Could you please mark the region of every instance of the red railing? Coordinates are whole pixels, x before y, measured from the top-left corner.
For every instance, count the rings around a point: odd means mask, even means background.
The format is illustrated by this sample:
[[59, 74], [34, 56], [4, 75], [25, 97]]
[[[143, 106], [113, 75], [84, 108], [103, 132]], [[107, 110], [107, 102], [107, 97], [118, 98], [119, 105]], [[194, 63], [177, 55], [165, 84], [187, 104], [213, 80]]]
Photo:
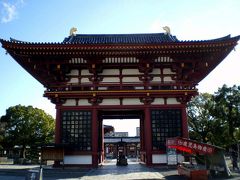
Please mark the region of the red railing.
[[196, 85], [198, 84], [186, 83], [175, 83], [171, 82], [159, 83], [155, 82], [147, 83], [134, 83], [130, 82], [132, 83], [80, 83], [82, 84], [74, 83], [68, 83], [64, 85], [60, 84], [59, 85], [55, 84], [55, 85], [48, 88], [47, 89], [48, 92], [57, 91], [91, 91], [96, 90], [100, 91], [119, 90], [196, 90]]

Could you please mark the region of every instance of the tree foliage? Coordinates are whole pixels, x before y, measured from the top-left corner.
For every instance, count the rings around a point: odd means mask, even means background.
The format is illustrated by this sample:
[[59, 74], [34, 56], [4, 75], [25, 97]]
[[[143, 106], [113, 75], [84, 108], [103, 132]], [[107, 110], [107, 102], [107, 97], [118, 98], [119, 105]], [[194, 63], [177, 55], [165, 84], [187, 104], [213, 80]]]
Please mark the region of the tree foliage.
[[187, 107], [188, 112], [189, 132], [190, 138], [198, 140], [202, 142], [209, 143], [220, 146], [226, 147], [235, 142], [240, 140], [240, 86], [227, 87], [225, 84], [223, 87], [218, 89], [218, 91], [212, 95], [207, 93], [201, 94], [193, 99], [192, 101], [188, 103], [188, 109]]
[[213, 118], [209, 112], [210, 107], [211, 109], [212, 103], [212, 97], [210, 94], [204, 93], [205, 94], [201, 94], [193, 99], [188, 105], [188, 109], [189, 129], [190, 136], [194, 139], [198, 140], [202, 142], [206, 142], [209, 140], [210, 132], [212, 131], [213, 123]]
[[215, 107], [213, 111], [214, 116], [219, 119], [220, 119], [222, 123], [226, 125], [228, 131], [227, 131], [229, 139], [230, 139], [231, 143], [235, 141], [236, 141], [234, 134], [236, 132], [236, 128], [239, 128], [240, 124], [240, 86], [227, 87], [226, 85], [222, 85], [224, 86], [218, 90], [219, 91], [214, 94]]
[[19, 146], [21, 149], [21, 157], [25, 158], [26, 152], [26, 147], [34, 148], [43, 144], [48, 143], [53, 141], [54, 129], [54, 120], [51, 115], [46, 114], [43, 110], [36, 108], [31, 107], [33, 106], [26, 106], [19, 105], [10, 107], [6, 110], [6, 114], [0, 118], [0, 123], [5, 124], [2, 133], [3, 138], [2, 141], [4, 148], [12, 148], [15, 146]]

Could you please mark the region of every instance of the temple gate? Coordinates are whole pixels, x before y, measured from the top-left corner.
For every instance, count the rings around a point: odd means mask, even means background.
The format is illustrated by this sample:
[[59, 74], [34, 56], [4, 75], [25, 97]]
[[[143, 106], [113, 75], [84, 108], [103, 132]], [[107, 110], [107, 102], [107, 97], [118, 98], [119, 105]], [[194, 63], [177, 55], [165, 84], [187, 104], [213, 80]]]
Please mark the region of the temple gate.
[[228, 36], [217, 39], [201, 41], [181, 41], [171, 34], [158, 33], [154, 34], [103, 34], [96, 35], [72, 34], [59, 43], [36, 43], [20, 41], [13, 39], [9, 41], [0, 39], [2, 45], [14, 59], [46, 88], [44, 95], [56, 105], [55, 144], [65, 144], [64, 157], [64, 165], [89, 166], [96, 167], [104, 160], [103, 128], [102, 120], [108, 118], [130, 119], [135, 118], [140, 119], [140, 141], [141, 145], [140, 149], [141, 159], [147, 166], [167, 163], [165, 142], [167, 137], [188, 137], [188, 130], [186, 108], [186, 103], [198, 93], [196, 88], [197, 84], [221, 62], [233, 49], [240, 37], [232, 37]]

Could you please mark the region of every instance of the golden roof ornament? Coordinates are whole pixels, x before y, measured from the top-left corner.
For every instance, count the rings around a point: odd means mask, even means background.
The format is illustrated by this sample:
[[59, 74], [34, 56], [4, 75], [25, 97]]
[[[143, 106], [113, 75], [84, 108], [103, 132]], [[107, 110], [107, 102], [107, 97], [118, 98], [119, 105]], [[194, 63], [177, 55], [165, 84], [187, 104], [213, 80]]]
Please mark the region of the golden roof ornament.
[[165, 29], [165, 35], [171, 35], [170, 28], [168, 26], [164, 26], [163, 29], [164, 31]]
[[70, 36], [75, 36], [77, 31], [77, 28], [73, 27], [70, 29]]

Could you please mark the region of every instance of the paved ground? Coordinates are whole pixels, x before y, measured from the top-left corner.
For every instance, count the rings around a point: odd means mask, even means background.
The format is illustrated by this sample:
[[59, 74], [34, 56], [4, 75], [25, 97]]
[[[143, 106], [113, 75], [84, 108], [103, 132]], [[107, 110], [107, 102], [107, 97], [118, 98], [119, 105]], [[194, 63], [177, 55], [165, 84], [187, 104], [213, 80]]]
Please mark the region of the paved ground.
[[[45, 167], [43, 171], [43, 180], [76, 180], [80, 179], [87, 180], [109, 180], [140, 179], [151, 179], [151, 180], [155, 179], [178, 180], [185, 180], [186, 178], [177, 175], [176, 168], [172, 168], [164, 167], [163, 166], [159, 167], [150, 168], [133, 161], [129, 160], [128, 166], [116, 166], [116, 160], [110, 160], [104, 164], [100, 167], [96, 169], [53, 169], [49, 167]], [[28, 176], [29, 178], [32, 174], [28, 170], [39, 170], [39, 166], [32, 166], [10, 165], [0, 165], [0, 180], [24, 180]], [[235, 172], [235, 174], [231, 179], [240, 179], [239, 172]]]
[[[96, 180], [94, 179], [103, 180], [105, 179], [110, 180], [115, 180], [120, 179], [118, 180], [131, 179], [162, 179], [179, 180], [186, 179], [177, 175], [177, 171], [173, 169], [163, 168], [159, 169], [155, 168], [149, 168], [144, 165], [139, 164], [138, 162], [129, 160], [128, 166], [116, 166], [116, 160], [110, 160], [104, 164], [96, 169], [57, 169], [45, 168], [43, 171], [43, 179], [46, 180], [56, 180], [54, 179], [63, 180], [69, 179], [74, 180], [78, 179], [89, 180]], [[29, 173], [29, 169], [40, 169], [36, 166], [24, 166], [4, 165], [0, 165], [0, 180], [24, 180], [27, 175], [30, 179], [31, 174]]]
[[178, 180], [185, 179], [184, 177], [181, 177], [177, 175], [177, 171], [173, 169], [161, 168], [163, 169], [153, 168], [149, 168], [144, 165], [142, 165], [137, 162], [129, 162], [128, 166], [116, 166], [116, 160], [112, 160], [112, 161], [106, 163], [101, 167], [97, 169], [94, 169], [89, 172], [84, 176], [80, 179], [87, 180], [93, 180], [97, 179], [102, 180], [108, 180], [117, 179], [121, 180], [126, 179], [170, 179], [174, 180], [174, 179]]
[[[32, 177], [36, 176], [37, 178], [39, 171], [39, 166], [33, 166], [9, 165], [0, 165], [0, 180], [20, 180], [31, 179], [31, 176], [33, 180], [34, 178]], [[63, 170], [62, 168], [56, 169], [58, 168], [50, 168], [48, 165], [43, 171], [43, 178], [44, 180], [69, 179], [82, 179], [80, 178], [92, 169], [65, 169]], [[34, 171], [37, 173], [32, 173], [32, 171]]]

